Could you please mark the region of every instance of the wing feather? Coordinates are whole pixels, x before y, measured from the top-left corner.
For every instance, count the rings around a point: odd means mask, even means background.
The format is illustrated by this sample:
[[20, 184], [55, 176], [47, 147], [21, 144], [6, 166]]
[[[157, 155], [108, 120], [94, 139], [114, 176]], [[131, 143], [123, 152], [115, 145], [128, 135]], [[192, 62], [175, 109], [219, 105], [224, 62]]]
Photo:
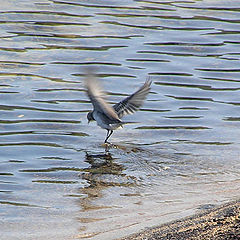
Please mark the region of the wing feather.
[[148, 79], [144, 84], [144, 85], [140, 87], [137, 91], [121, 101], [113, 106], [113, 108], [117, 114], [119, 118], [121, 118], [125, 115], [130, 114], [132, 114], [138, 110], [142, 106], [145, 99], [150, 90], [150, 86], [152, 82], [152, 81]]
[[109, 119], [114, 120], [120, 120], [117, 114], [113, 108], [113, 107], [108, 104], [105, 99], [106, 94], [104, 92], [101, 87], [100, 83], [95, 74], [89, 73], [86, 76], [85, 81], [85, 85], [87, 94], [95, 110], [99, 112], [104, 113]]

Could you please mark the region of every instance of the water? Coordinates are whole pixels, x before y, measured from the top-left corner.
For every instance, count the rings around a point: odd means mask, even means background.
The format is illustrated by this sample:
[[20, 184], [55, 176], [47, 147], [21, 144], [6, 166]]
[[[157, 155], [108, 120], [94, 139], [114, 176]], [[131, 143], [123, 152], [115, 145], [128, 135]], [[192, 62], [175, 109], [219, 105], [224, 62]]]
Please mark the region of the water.
[[[1, 112], [0, 129], [0, 222], [1, 239], [115, 239], [151, 226], [187, 216], [209, 206], [220, 204], [239, 197], [240, 181], [239, 140], [240, 128], [239, 94], [240, 90], [239, 45], [240, 2], [216, 0], [196, 1], [120, 1], [27, 0], [23, 1], [2, 1], [0, 17], [0, 108]], [[87, 65], [96, 67], [106, 89], [111, 103], [117, 102], [137, 89], [149, 75], [153, 82], [151, 92], [141, 111], [124, 119], [139, 122], [125, 126], [121, 131], [115, 131], [110, 140], [117, 146], [105, 154], [103, 143], [106, 131], [87, 123], [86, 114], [92, 107], [84, 92], [83, 73]]]

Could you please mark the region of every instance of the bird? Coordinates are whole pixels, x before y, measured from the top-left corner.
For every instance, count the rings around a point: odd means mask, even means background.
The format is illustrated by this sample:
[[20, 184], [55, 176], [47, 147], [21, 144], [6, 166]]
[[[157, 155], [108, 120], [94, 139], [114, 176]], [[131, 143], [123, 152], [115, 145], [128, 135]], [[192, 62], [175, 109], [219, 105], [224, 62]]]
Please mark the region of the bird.
[[112, 144], [108, 141], [114, 130], [122, 128], [124, 124], [128, 123], [130, 122], [125, 122], [120, 119], [127, 114], [132, 114], [136, 112], [143, 104], [146, 97], [150, 91], [150, 88], [152, 81], [148, 78], [143, 85], [136, 91], [132, 94], [128, 96], [121, 101], [117, 103], [112, 106], [106, 101], [106, 95], [103, 90], [100, 81], [97, 77], [95, 73], [89, 73], [89, 72], [85, 75], [85, 79], [84, 79], [87, 96], [88, 96], [93, 106], [93, 110], [87, 113], [88, 124], [92, 121], [96, 121], [98, 126], [102, 128], [107, 130], [107, 134], [104, 143], [107, 144]]

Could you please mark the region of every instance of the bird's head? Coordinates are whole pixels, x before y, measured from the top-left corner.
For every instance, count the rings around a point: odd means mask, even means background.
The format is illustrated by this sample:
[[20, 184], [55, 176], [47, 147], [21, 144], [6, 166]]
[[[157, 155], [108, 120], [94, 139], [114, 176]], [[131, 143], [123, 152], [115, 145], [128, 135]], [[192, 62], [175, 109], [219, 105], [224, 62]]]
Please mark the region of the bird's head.
[[87, 115], [88, 123], [92, 121], [94, 121], [93, 114], [93, 112], [91, 110]]

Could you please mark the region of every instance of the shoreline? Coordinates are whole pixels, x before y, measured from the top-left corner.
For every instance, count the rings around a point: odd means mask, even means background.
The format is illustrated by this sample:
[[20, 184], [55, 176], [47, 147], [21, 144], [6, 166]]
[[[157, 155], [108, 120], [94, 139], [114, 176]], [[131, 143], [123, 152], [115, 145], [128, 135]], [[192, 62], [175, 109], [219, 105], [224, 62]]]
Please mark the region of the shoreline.
[[182, 219], [171, 222], [158, 226], [153, 227], [120, 239], [121, 240], [174, 240], [195, 239], [193, 240], [219, 239], [227, 239], [231, 240], [240, 239], [240, 199], [235, 201], [234, 201], [221, 205], [210, 210], [206, 210], [192, 216]]

